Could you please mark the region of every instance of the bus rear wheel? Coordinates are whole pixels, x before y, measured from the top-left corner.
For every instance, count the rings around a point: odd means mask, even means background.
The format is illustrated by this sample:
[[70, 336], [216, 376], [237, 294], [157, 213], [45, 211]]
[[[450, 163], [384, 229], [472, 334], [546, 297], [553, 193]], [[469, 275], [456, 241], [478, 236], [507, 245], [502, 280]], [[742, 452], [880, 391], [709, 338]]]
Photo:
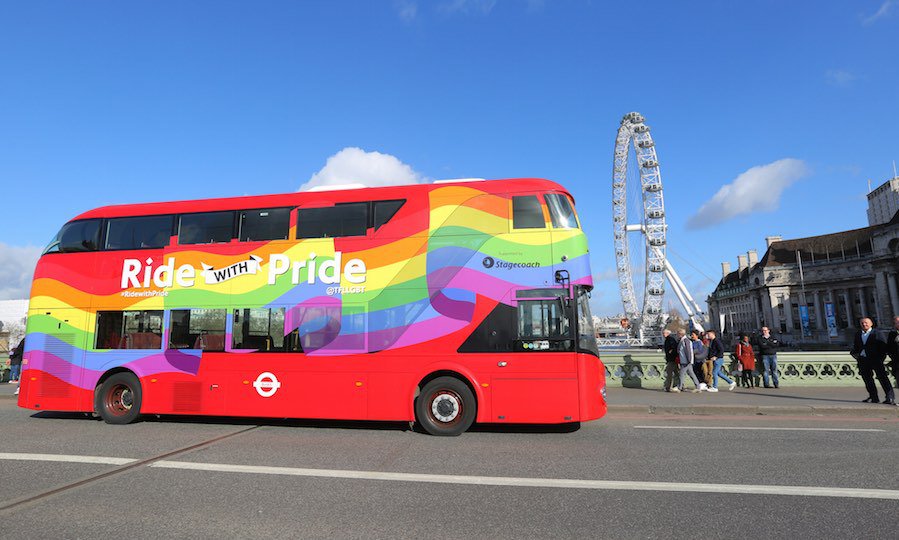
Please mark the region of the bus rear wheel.
[[419, 425], [429, 434], [439, 436], [457, 436], [466, 431], [473, 423], [476, 417], [477, 407], [475, 398], [469, 387], [459, 379], [452, 377], [439, 377], [425, 384], [415, 402], [415, 414]]
[[95, 410], [106, 423], [113, 424], [127, 424], [136, 420], [140, 414], [142, 395], [140, 381], [133, 373], [121, 372], [111, 376], [102, 383], [95, 394]]

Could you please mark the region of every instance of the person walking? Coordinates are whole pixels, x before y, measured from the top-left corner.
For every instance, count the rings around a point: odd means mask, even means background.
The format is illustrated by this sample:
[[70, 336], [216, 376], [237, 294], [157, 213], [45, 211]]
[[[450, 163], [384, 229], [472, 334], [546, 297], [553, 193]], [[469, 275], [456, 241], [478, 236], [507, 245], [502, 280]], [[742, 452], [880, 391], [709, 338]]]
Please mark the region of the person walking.
[[684, 329], [678, 330], [679, 341], [678, 342], [678, 357], [680, 368], [679, 374], [680, 380], [679, 391], [685, 390], [685, 382], [688, 377], [693, 381], [695, 388], [692, 392], [695, 393], [701, 392], [700, 384], [693, 371], [693, 366], [694, 358], [692, 340], [688, 338]]
[[725, 362], [724, 353], [724, 349], [714, 330], [709, 330], [706, 334], [709, 340], [708, 351], [708, 357], [712, 364], [711, 388], [710, 386], [707, 391], [712, 392], [718, 392], [717, 382], [719, 377], [729, 384], [729, 390], [731, 391], [735, 388], [736, 384], [734, 380], [727, 376], [723, 367]]
[[24, 349], [25, 342], [24, 337], [9, 355], [10, 365], [10, 369], [9, 382], [10, 384], [19, 382], [20, 377], [20, 373]]
[[891, 368], [893, 376], [896, 381], [896, 387], [899, 387], [899, 316], [893, 316], [893, 327], [888, 334], [887, 343], [887, 352], [891, 360]]
[[708, 349], [705, 345], [702, 340], [701, 332], [697, 330], [692, 330], [690, 334], [690, 339], [692, 342], [694, 356], [693, 371], [700, 383], [700, 390], [706, 390], [708, 386], [705, 375], [705, 365], [708, 355]]
[[850, 355], [858, 361], [858, 369], [870, 396], [862, 402], [873, 403], [879, 403], [878, 393], [874, 380], [875, 374], [885, 393], [884, 403], [890, 405], [896, 405], [893, 389], [886, 374], [884, 363], [887, 351], [887, 341], [885, 336], [873, 328], [873, 321], [866, 317], [859, 320], [860, 329], [856, 334]]
[[754, 384], [752, 375], [755, 368], [755, 355], [749, 340], [749, 336], [745, 333], [740, 335], [740, 339], [735, 348], [735, 354], [742, 368], [742, 373], [741, 380], [744, 387], [752, 388]]
[[666, 363], [664, 389], [667, 393], [671, 391], [680, 392], [678, 385], [674, 385], [674, 379], [677, 375], [678, 371], [678, 340], [672, 334], [671, 330], [665, 329], [663, 333], [664, 340], [663, 347]]
[[765, 388], [771, 388], [769, 381], [769, 373], [770, 373], [774, 388], [779, 388], [779, 379], [777, 371], [777, 352], [780, 346], [780, 341], [771, 335], [769, 327], [762, 327], [759, 339], [759, 353], [761, 357], [763, 368], [763, 383]]

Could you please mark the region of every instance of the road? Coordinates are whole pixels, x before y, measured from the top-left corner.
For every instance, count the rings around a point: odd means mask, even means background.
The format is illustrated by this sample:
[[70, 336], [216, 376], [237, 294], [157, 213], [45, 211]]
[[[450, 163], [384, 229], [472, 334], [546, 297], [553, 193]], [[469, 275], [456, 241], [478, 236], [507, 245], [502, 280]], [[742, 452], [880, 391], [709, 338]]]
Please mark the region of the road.
[[465, 537], [488, 538], [732, 538], [736, 536], [775, 538], [895, 538], [899, 508], [899, 420], [850, 418], [620, 415], [585, 424], [576, 431], [540, 428], [481, 427], [458, 438], [436, 438], [409, 431], [404, 424], [338, 423], [154, 417], [130, 426], [110, 426], [82, 415], [38, 413], [17, 409], [11, 400], [0, 400], [0, 538], [174, 537], [197, 538], [327, 537], [332, 538]]

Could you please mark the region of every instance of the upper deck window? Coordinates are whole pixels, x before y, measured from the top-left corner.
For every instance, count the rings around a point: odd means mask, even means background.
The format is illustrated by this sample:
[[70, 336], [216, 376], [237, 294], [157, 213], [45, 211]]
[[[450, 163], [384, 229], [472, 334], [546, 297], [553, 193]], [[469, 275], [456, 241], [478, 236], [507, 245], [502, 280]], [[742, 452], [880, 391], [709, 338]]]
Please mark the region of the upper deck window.
[[59, 252], [63, 253], [72, 252], [78, 252], [97, 251], [99, 247], [100, 227], [100, 219], [92, 219], [71, 222], [64, 225], [57, 234], [51, 241], [45, 249], [43, 253], [52, 253]]
[[519, 229], [542, 228], [546, 227], [543, 213], [541, 205], [536, 195], [529, 195], [525, 196], [512, 196], [513, 210], [513, 229]]
[[258, 209], [241, 212], [239, 241], [254, 241], [283, 240], [288, 238], [289, 228], [290, 208], [276, 208], [274, 209]]
[[406, 200], [389, 200], [387, 201], [375, 201], [373, 204], [373, 226], [375, 230], [377, 230], [391, 219], [404, 204]]
[[202, 244], [230, 242], [233, 236], [234, 212], [213, 212], [209, 213], [191, 214], [179, 216], [179, 244]]
[[147, 248], [160, 248], [168, 245], [172, 231], [172, 216], [154, 216], [119, 218], [108, 220], [105, 249], [110, 250], [142, 249]]
[[567, 196], [560, 194], [546, 194], [545, 198], [549, 209], [553, 227], [556, 228], [579, 228], [579, 226], [574, 210]]
[[365, 236], [367, 232], [369, 203], [354, 203], [338, 204], [332, 207], [298, 209], [297, 221], [297, 238], [327, 238], [357, 236]]

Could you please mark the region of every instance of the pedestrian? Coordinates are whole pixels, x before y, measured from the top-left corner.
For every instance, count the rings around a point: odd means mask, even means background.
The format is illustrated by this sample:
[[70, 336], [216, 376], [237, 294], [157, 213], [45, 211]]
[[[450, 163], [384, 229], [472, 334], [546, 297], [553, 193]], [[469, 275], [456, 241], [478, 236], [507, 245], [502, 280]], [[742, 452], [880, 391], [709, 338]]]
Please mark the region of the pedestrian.
[[714, 330], [710, 330], [705, 334], [709, 339], [708, 353], [709, 359], [712, 363], [712, 383], [708, 390], [710, 392], [718, 392], [717, 384], [719, 376], [730, 385], [728, 390], [732, 391], [736, 385], [735, 381], [728, 377], [723, 366], [725, 362], [724, 353], [724, 349]]
[[694, 356], [693, 369], [694, 374], [700, 382], [700, 390], [705, 390], [709, 387], [704, 373], [705, 367], [704, 368], [708, 355], [708, 350], [702, 340], [702, 336], [699, 330], [693, 329], [690, 334], [690, 339], [692, 343]]
[[896, 387], [899, 387], [899, 316], [893, 316], [893, 323], [894, 326], [889, 333], [887, 340], [887, 351], [891, 361], [891, 368], [894, 379], [896, 379]]
[[9, 355], [10, 367], [9, 383], [15, 383], [19, 381], [25, 342], [24, 337]]
[[678, 372], [678, 340], [672, 334], [671, 330], [666, 329], [662, 332], [664, 339], [663, 347], [666, 363], [664, 388], [666, 392], [674, 391], [679, 392], [678, 385], [674, 385], [674, 380]]
[[771, 388], [769, 381], [769, 373], [771, 376], [771, 380], [774, 388], [779, 388], [779, 379], [777, 371], [777, 351], [780, 346], [779, 340], [771, 335], [769, 327], [762, 327], [759, 339], [759, 353], [761, 357], [763, 368], [763, 382], [765, 388]]
[[735, 348], [735, 355], [742, 368], [742, 375], [741, 380], [743, 387], [752, 388], [754, 384], [752, 376], [755, 368], [755, 358], [753, 349], [749, 342], [749, 336], [744, 333], [740, 335], [740, 339]]
[[678, 357], [680, 368], [679, 374], [680, 380], [679, 391], [685, 390], [685, 382], [688, 377], [693, 381], [695, 388], [692, 392], [695, 393], [701, 392], [700, 384], [693, 371], [692, 365], [694, 361], [692, 341], [686, 335], [686, 330], [680, 329], [678, 332], [679, 341], [678, 342]]
[[873, 403], [880, 403], [874, 379], [875, 374], [885, 393], [884, 403], [890, 405], [896, 405], [893, 389], [886, 374], [884, 363], [887, 351], [887, 341], [885, 335], [873, 328], [873, 321], [866, 317], [859, 320], [860, 329], [856, 334], [850, 354], [858, 361], [858, 369], [870, 396], [862, 402]]

